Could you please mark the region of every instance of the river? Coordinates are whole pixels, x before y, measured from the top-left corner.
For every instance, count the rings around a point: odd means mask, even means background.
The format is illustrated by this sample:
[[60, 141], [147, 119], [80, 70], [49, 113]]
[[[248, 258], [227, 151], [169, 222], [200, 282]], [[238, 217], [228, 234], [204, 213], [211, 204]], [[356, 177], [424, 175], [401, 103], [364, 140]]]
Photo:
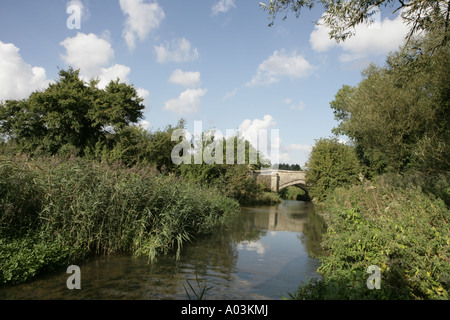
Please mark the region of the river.
[[321, 262], [314, 256], [321, 254], [320, 240], [325, 228], [323, 220], [315, 213], [313, 203], [298, 201], [283, 201], [280, 205], [266, 206], [243, 207], [238, 217], [232, 224], [215, 231], [213, 234], [199, 238], [183, 247], [180, 259], [176, 260], [173, 254], [159, 257], [156, 262], [151, 263], [144, 257], [137, 258], [126, 255], [112, 255], [93, 258], [79, 266], [81, 275], [81, 290], [69, 290], [65, 284], [70, 274], [64, 270], [42, 276], [28, 283], [0, 288], [0, 299], [145, 299], [164, 300], [194, 298], [201, 293], [203, 288], [209, 288], [204, 294], [203, 299], [246, 300], [281, 299], [297, 289], [301, 282], [319, 276], [316, 271]]

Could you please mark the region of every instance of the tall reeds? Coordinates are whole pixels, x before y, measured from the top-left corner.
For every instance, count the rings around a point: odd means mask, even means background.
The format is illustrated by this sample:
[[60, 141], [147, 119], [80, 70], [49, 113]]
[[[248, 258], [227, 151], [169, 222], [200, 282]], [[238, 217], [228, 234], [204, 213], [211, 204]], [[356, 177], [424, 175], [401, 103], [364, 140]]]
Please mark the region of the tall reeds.
[[[151, 168], [144, 166], [132, 168], [123, 167], [119, 165], [113, 166], [78, 158], [72, 159], [45, 158], [38, 160], [1, 155], [0, 160], [0, 240], [0, 249], [6, 252], [6, 247], [20, 240], [33, 237], [36, 242], [56, 244], [68, 259], [74, 259], [86, 254], [106, 254], [116, 252], [126, 252], [138, 255], [146, 254], [152, 260], [160, 253], [176, 250], [178, 257], [183, 244], [198, 235], [211, 232], [213, 228], [238, 211], [239, 206], [237, 202], [223, 196], [219, 190], [207, 189], [172, 176], [161, 175]], [[16, 255], [10, 250], [5, 262], [0, 262], [0, 276], [16, 264], [7, 262], [16, 259]], [[32, 252], [33, 243], [28, 243], [28, 247]]]

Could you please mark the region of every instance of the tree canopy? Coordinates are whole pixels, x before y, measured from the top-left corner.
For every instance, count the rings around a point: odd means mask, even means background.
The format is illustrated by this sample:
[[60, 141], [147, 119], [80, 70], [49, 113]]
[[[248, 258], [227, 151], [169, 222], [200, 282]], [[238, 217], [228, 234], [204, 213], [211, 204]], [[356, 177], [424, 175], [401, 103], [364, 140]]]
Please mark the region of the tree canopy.
[[448, 44], [434, 51], [436, 39], [431, 32], [427, 37], [414, 40], [402, 50], [388, 55], [386, 66], [380, 67], [372, 64], [363, 71], [363, 80], [355, 87], [344, 85], [336, 95], [331, 104], [335, 117], [340, 123], [333, 131], [337, 134], [345, 134], [354, 142], [363, 161], [377, 173], [388, 171], [401, 172], [409, 168], [431, 171], [448, 171], [450, 155], [450, 48]]
[[311, 152], [310, 156], [306, 165], [308, 169], [306, 178], [308, 186], [308, 190], [311, 197], [319, 201], [325, 199], [328, 193], [338, 187], [348, 186], [358, 181], [358, 177], [362, 169], [354, 147], [339, 142], [337, 138], [330, 138], [328, 139], [322, 138], [317, 140]]
[[7, 100], [0, 104], [0, 133], [10, 141], [15, 142], [21, 151], [32, 152], [39, 150], [44, 153], [55, 154], [64, 150], [71, 150], [77, 155], [83, 155], [90, 150], [94, 150], [97, 143], [106, 144], [109, 138], [115, 134], [119, 134], [132, 124], [136, 124], [142, 118], [144, 106], [135, 88], [131, 85], [122, 83], [118, 80], [110, 82], [104, 90], [97, 88], [97, 81], [93, 80], [87, 83], [80, 79], [79, 70], [70, 69], [66, 70], [60, 70], [58, 80], [48, 86], [45, 90], [33, 92], [27, 99], [19, 100]]
[[412, 0], [408, 1], [398, 0], [360, 0], [356, 1], [328, 0], [269, 0], [268, 4], [262, 3], [259, 4], [269, 15], [272, 21], [269, 25], [273, 24], [276, 17], [279, 13], [285, 14], [284, 19], [286, 18], [288, 12], [293, 12], [298, 18], [301, 14], [303, 8], [311, 9], [317, 5], [322, 5], [325, 11], [320, 23], [330, 28], [330, 37], [338, 41], [343, 41], [354, 34], [354, 29], [357, 25], [365, 23], [372, 23], [375, 10], [384, 7], [389, 7], [393, 8], [393, 13], [399, 12], [404, 20], [411, 28], [406, 39], [410, 39], [413, 35], [423, 31], [442, 30], [440, 37], [443, 43], [447, 42], [449, 37], [449, 24], [450, 0]]

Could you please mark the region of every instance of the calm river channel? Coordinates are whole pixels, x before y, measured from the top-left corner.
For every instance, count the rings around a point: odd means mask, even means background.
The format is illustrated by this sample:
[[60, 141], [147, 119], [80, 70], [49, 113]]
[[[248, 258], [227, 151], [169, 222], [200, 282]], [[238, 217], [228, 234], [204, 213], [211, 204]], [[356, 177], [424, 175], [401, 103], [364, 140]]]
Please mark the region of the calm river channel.
[[178, 299], [188, 299], [186, 288], [191, 298], [196, 298], [188, 283], [199, 293], [198, 278], [201, 289], [205, 284], [209, 289], [202, 298], [210, 300], [217, 299], [231, 300], [280, 299], [295, 291], [301, 282], [319, 276], [316, 271], [321, 262], [314, 256], [321, 254], [319, 242], [325, 230], [324, 221], [315, 213], [313, 203], [299, 201], [283, 201], [280, 205], [266, 206], [243, 207], [239, 216], [233, 224], [184, 246], [178, 262], [172, 254], [159, 257], [156, 262], [149, 264], [146, 257], [137, 258], [126, 255], [112, 255], [93, 259], [79, 265], [81, 272], [81, 290], [69, 290], [65, 284], [69, 276], [64, 269], [56, 273], [46, 275], [28, 283], [0, 288], [0, 299]]

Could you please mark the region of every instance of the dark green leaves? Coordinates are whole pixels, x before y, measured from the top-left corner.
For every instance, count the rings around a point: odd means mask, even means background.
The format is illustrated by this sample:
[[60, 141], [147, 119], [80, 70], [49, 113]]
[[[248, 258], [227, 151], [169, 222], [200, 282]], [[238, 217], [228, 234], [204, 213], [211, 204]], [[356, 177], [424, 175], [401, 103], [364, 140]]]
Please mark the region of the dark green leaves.
[[112, 82], [103, 91], [96, 86], [96, 82], [92, 81], [88, 84], [81, 79], [77, 70], [60, 70], [58, 80], [43, 91], [32, 93], [28, 99], [20, 101], [9, 100], [0, 105], [0, 133], [17, 144], [22, 151], [31, 152], [42, 152], [46, 154], [57, 154], [62, 148], [76, 150], [76, 154], [83, 155], [88, 149], [93, 149], [97, 142], [104, 142], [106, 136], [105, 127], [110, 127], [117, 132], [137, 122], [142, 118], [142, 111], [144, 107], [134, 87], [118, 81]]

